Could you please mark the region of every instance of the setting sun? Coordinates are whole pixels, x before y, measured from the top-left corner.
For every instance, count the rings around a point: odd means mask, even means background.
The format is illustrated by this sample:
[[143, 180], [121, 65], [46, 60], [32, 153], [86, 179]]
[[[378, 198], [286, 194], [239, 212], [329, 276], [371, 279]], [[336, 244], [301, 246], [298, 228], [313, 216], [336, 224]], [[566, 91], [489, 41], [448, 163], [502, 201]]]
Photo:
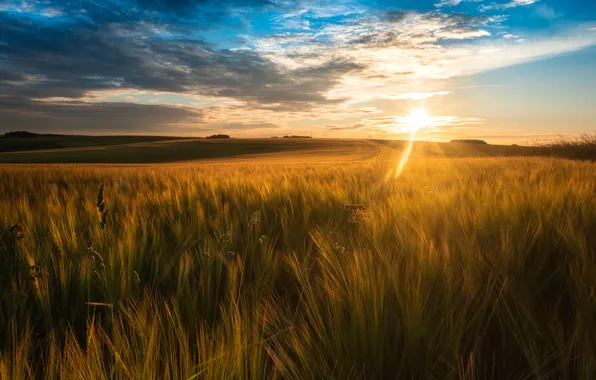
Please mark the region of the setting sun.
[[395, 170], [394, 177], [399, 177], [403, 172], [407, 164], [412, 151], [416, 133], [420, 130], [431, 125], [432, 121], [432, 117], [430, 117], [424, 107], [415, 109], [407, 116], [401, 119], [403, 123], [411, 135], [409, 139], [409, 143], [403, 151], [400, 159]]
[[409, 130], [414, 133], [421, 129], [430, 125], [432, 120], [424, 108], [419, 108], [412, 111], [405, 119], [406, 124]]

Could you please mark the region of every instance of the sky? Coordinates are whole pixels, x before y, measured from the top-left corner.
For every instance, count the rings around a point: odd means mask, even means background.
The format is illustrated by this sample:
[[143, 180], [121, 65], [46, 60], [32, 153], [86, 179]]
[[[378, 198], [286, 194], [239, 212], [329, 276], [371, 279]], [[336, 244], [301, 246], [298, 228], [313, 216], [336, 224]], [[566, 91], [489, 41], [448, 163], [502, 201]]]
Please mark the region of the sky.
[[224, 133], [237, 137], [264, 137], [312, 133], [314, 137], [401, 139], [412, 136], [411, 114], [423, 109], [427, 116], [416, 132], [416, 139], [442, 141], [461, 138], [483, 139], [489, 142], [531, 144], [562, 136], [575, 136], [596, 131], [596, 0], [135, 0], [0, 0], [0, 132], [23, 130], [42, 133], [167, 135], [196, 136]]

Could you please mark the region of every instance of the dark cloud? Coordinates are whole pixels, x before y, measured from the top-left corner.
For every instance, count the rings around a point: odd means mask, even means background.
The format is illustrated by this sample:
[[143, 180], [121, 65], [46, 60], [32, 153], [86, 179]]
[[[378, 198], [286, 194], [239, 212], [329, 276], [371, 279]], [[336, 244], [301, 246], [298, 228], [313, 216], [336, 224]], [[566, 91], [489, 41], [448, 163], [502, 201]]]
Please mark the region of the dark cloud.
[[[139, 122], [129, 124], [146, 125], [143, 110], [161, 110], [168, 121], [188, 114], [175, 107], [163, 109], [117, 105], [112, 110], [106, 105], [80, 106], [74, 103], [55, 103], [38, 101], [50, 98], [66, 98], [75, 101], [87, 96], [93, 91], [121, 89], [168, 92], [228, 98], [244, 101], [251, 107], [280, 111], [309, 109], [314, 105], [334, 104], [342, 100], [328, 100], [325, 94], [347, 73], [363, 68], [350, 61], [338, 59], [305, 69], [287, 70], [281, 68], [268, 59], [252, 51], [240, 49], [219, 49], [202, 39], [178, 33], [168, 25], [138, 20], [142, 18], [141, 11], [107, 12], [106, 7], [90, 7], [83, 17], [53, 22], [40, 22], [8, 12], [0, 12], [0, 122], [3, 129], [14, 129], [41, 122], [54, 125], [49, 120], [66, 118], [68, 123], [82, 123], [85, 118], [93, 128], [98, 123], [92, 119], [111, 112], [127, 120], [138, 114]], [[165, 6], [179, 8], [193, 4], [207, 4], [209, 1], [177, 1], [173, 2], [155, 2], [154, 6]], [[270, 5], [268, 1], [237, 1], [241, 3], [265, 6]], [[19, 105], [26, 105], [31, 111], [16, 110]], [[120, 127], [127, 129], [127, 123], [119, 123]]]
[[281, 5], [279, 2], [271, 0], [228, 0], [224, 1], [218, 0], [134, 0], [137, 4], [145, 9], [150, 9], [162, 11], [169, 11], [181, 14], [189, 12], [207, 11], [211, 6], [219, 10], [233, 8], [254, 8], [277, 7]]
[[391, 23], [398, 23], [402, 22], [415, 13], [408, 11], [385, 11], [381, 14], [383, 15], [383, 19]]
[[[347, 74], [364, 72], [365, 67], [347, 58], [332, 58], [315, 66], [287, 69], [258, 53], [247, 49], [220, 49], [201, 37], [201, 32], [212, 27], [231, 25], [235, 9], [287, 9], [299, 6], [299, 2], [280, 0], [230, 0], [222, 3], [214, 0], [116, 0], [95, 1], [83, 0], [42, 0], [28, 2], [28, 7], [38, 13], [52, 9], [53, 18], [33, 17], [28, 13], [0, 11], [0, 127], [4, 129], [39, 129], [39, 125], [46, 125], [48, 130], [76, 128], [92, 130], [109, 128], [127, 130], [159, 125], [201, 120], [201, 115], [192, 110], [178, 107], [109, 103], [84, 103], [97, 91], [122, 90], [139, 90], [235, 99], [246, 103], [245, 107], [284, 112], [304, 112], [316, 106], [323, 107], [338, 104], [345, 99], [329, 99], [327, 94]], [[462, 34], [489, 21], [484, 17], [473, 17], [463, 14], [448, 14], [432, 13], [424, 15], [394, 11], [383, 13], [384, 22], [399, 23], [410, 17], [419, 16], [428, 21], [446, 25], [445, 29]], [[351, 44], [394, 46], [408, 43], [396, 32], [379, 33], [373, 30], [370, 34], [355, 36]], [[309, 35], [272, 35], [276, 39], [296, 39]], [[250, 128], [266, 128], [265, 124], [258, 123]], [[292, 56], [298, 61], [304, 57]]]
[[463, 13], [447, 13], [433, 12], [422, 15], [422, 20], [444, 24], [446, 29], [463, 29], [476, 27], [486, 25], [490, 20], [490, 18], [486, 16], [474, 16]]
[[[44, 12], [63, 17], [76, 18], [79, 22], [83, 21], [91, 25], [103, 25], [113, 23], [148, 22], [169, 25], [174, 28], [179, 24], [192, 24], [193, 28], [206, 29], [219, 26], [224, 23], [235, 24], [231, 18], [237, 9], [252, 9], [256, 10], [275, 9], [291, 9], [299, 5], [299, 1], [291, 2], [272, 0], [131, 0], [30, 0], [21, 2], [15, 1], [17, 8], [29, 11]], [[40, 24], [43, 20], [37, 20]]]
[[14, 130], [25, 130], [39, 132], [81, 132], [93, 133], [109, 131], [113, 132], [145, 132], [162, 130], [170, 124], [189, 122], [201, 123], [201, 114], [197, 111], [191, 109], [160, 105], [146, 105], [126, 103], [88, 103], [75, 101], [69, 102], [48, 103], [15, 97], [0, 97], [1, 106], [0, 113], [0, 132], [6, 132]]
[[454, 13], [446, 14], [438, 12], [432, 12], [420, 14], [415, 12], [403, 11], [383, 11], [381, 15], [380, 19], [385, 22], [393, 24], [398, 24], [410, 19], [415, 20], [414, 26], [419, 27], [420, 33], [416, 34], [412, 33], [410, 28], [405, 31], [400, 29], [380, 31], [372, 29], [368, 31], [358, 33], [356, 37], [348, 41], [348, 45], [352, 45], [381, 48], [389, 46], [406, 48], [413, 47], [421, 43], [417, 41], [426, 41], [429, 37], [446, 38], [450, 37], [457, 38], [464, 38], [468, 36], [476, 36], [482, 34], [483, 30], [478, 28], [482, 26], [486, 26], [494, 20], [489, 17], [483, 16], [473, 16], [462, 13]]
[[344, 125], [330, 124], [325, 126], [326, 130], [333, 131], [354, 130], [358, 130], [363, 128], [367, 126], [366, 125], [361, 123], [357, 123], [357, 124], [348, 125]]

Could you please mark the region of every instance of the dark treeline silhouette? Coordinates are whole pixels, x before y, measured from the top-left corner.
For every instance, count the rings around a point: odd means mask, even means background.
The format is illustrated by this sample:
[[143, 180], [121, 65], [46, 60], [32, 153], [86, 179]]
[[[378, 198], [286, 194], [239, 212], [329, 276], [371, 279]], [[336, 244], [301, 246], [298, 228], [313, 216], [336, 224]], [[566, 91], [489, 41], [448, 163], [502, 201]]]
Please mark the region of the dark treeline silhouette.
[[450, 143], [456, 143], [475, 144], [480, 144], [484, 145], [488, 144], [486, 142], [482, 140], [468, 139], [459, 139], [457, 140], [451, 140]]
[[24, 131], [16, 131], [12, 132], [8, 132], [3, 135], [4, 138], [27, 138], [46, 137], [57, 137], [62, 136], [64, 135], [54, 134], [41, 134]]
[[79, 148], [93, 146], [102, 146], [137, 143], [145, 143], [159, 141], [175, 140], [186, 139], [182, 137], [154, 136], [116, 135], [112, 136], [73, 135], [53, 134], [44, 134], [25, 131], [12, 131], [0, 136], [0, 152], [9, 152], [39, 150], [52, 149]]
[[232, 138], [228, 135], [224, 134], [217, 134], [213, 135], [206, 137], [206, 139], [228, 139]]

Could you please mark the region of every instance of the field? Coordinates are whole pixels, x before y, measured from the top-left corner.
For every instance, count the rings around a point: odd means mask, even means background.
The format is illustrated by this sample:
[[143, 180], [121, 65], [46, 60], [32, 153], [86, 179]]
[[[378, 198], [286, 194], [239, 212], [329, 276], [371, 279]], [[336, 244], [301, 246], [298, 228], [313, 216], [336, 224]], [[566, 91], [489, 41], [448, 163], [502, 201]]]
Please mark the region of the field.
[[188, 139], [181, 140], [85, 147], [85, 148], [56, 149], [35, 151], [0, 153], [0, 163], [96, 163], [119, 164], [151, 164], [168, 162], [189, 163], [208, 160], [219, 163], [223, 160], [229, 163], [240, 160], [254, 163], [260, 160], [266, 162], [281, 160], [285, 163], [290, 162], [316, 161], [316, 162], [356, 160], [369, 158], [379, 153], [376, 144], [359, 140], [318, 140], [296, 139], [238, 139], [221, 140]]
[[[384, 153], [394, 156], [404, 150], [408, 142], [398, 141], [387, 141], [323, 139], [233, 139], [222, 140], [186, 139], [125, 143], [121, 144], [103, 145], [102, 137], [93, 137], [99, 139], [96, 146], [89, 140], [85, 140], [88, 146], [67, 147], [60, 149], [49, 149], [0, 153], [0, 163], [88, 163], [121, 164], [192, 163], [199, 161], [217, 163], [252, 163], [258, 162], [275, 163], [329, 162], [365, 160]], [[414, 147], [411, 157], [479, 157], [502, 156], [530, 156], [544, 153], [545, 148], [529, 147], [519, 147], [492, 145], [477, 145], [424, 142], [418, 142]]]
[[159, 136], [86, 136], [64, 135], [31, 135], [34, 137], [13, 137], [9, 136], [0, 137], [0, 152], [8, 152], [29, 151], [55, 149], [83, 148], [100, 146], [121, 145], [140, 143], [147, 143], [159, 141], [182, 140], [178, 138]]
[[[495, 157], [531, 151], [434, 144], [417, 144], [401, 176], [395, 176], [402, 145], [393, 150], [389, 143], [353, 141], [333, 143], [314, 142], [258, 142], [225, 160], [205, 153], [212, 142], [190, 142], [186, 151], [171, 142], [97, 149], [93, 160], [75, 150], [0, 155], [2, 162], [66, 162], [136, 163], [128, 165], [3, 165], [0, 169], [0, 226], [4, 231], [0, 253], [0, 379], [473, 379], [591, 379], [596, 371], [596, 163], [537, 157]], [[175, 161], [186, 165], [150, 164], [167, 153], [183, 150]], [[299, 148], [294, 144], [317, 144]]]

